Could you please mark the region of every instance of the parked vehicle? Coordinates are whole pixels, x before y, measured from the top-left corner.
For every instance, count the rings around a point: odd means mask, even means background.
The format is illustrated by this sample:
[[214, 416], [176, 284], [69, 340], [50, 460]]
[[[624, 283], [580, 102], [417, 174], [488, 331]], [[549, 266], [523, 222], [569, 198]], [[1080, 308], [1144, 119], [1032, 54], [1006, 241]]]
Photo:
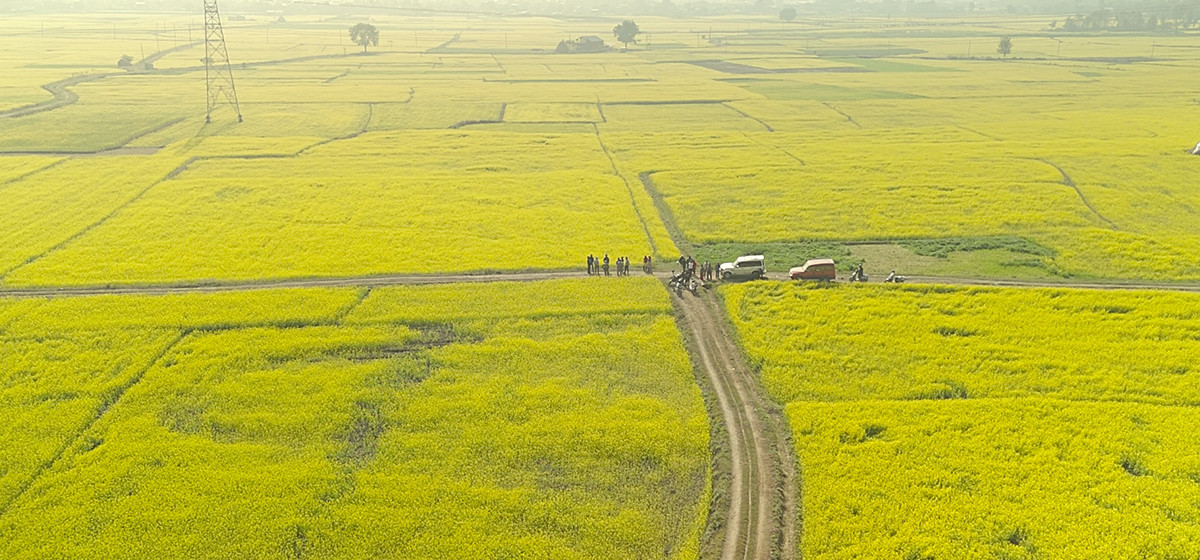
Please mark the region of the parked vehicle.
[[718, 270], [722, 279], [726, 281], [739, 280], [748, 280], [759, 279], [765, 277], [765, 259], [763, 255], [748, 255], [740, 257], [731, 263], [725, 263], [721, 264]]
[[831, 259], [825, 258], [823, 259], [813, 259], [809, 260], [802, 266], [791, 268], [789, 272], [791, 279], [796, 280], [820, 280], [831, 281], [836, 278], [835, 262]]

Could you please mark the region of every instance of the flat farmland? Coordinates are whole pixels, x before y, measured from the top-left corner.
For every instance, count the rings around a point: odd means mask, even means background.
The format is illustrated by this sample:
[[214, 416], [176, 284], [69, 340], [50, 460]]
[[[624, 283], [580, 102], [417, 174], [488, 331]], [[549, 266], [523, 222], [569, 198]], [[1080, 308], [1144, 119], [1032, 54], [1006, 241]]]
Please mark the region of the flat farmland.
[[[0, 455], [0, 531], [5, 558], [109, 557], [114, 549], [130, 559], [174, 556], [272, 558], [301, 554], [308, 558], [443, 557], [447, 549], [478, 558], [531, 553], [559, 558], [696, 557], [707, 514], [709, 481], [707, 417], [664, 292], [655, 280], [615, 283], [602, 280], [410, 288], [251, 291], [225, 294], [0, 301], [5, 433], [15, 444]], [[476, 306], [448, 315], [444, 303], [472, 301]]]
[[1163, 558], [1193, 555], [1200, 545], [1196, 524], [1200, 471], [1196, 446], [1183, 435], [1196, 419], [1196, 357], [1200, 349], [1200, 299], [1196, 295], [1147, 292], [1102, 293], [1072, 290], [963, 289], [944, 287], [816, 286], [761, 283], [724, 289], [728, 313], [767, 391], [786, 407], [802, 479], [804, 530], [800, 551], [805, 558], [902, 557], [970, 558], [1119, 557], [1142, 554]]
[[[382, 38], [365, 53], [346, 30], [369, 16], [327, 17], [312, 13], [246, 14], [224, 26], [241, 107], [219, 106], [205, 122], [202, 20], [197, 14], [119, 13], [0, 17], [0, 365], [0, 430], [13, 444], [0, 451], [0, 557], [159, 558], [789, 558], [1191, 558], [1200, 550], [1195, 421], [1200, 305], [1194, 295], [1160, 292], [798, 285], [758, 282], [669, 297], [657, 279], [545, 279], [582, 273], [586, 256], [655, 257], [662, 277], [682, 252], [715, 263], [762, 252], [772, 273], [820, 256], [871, 272], [1049, 283], [1193, 283], [1200, 279], [1197, 131], [1200, 39], [1193, 28], [1170, 34], [1060, 32], [1043, 16], [979, 15], [964, 19], [914, 18], [641, 17], [639, 42], [597, 53], [556, 54], [558, 43], [593, 34], [609, 42], [620, 18], [378, 13], [369, 15]], [[1012, 54], [995, 53], [1001, 35], [1013, 38]]]
[[[74, 86], [79, 103], [0, 123], [7, 152], [71, 153], [126, 147], [162, 151], [139, 158], [196, 158], [186, 169], [63, 246], [3, 278], [10, 285], [191, 282], [361, 274], [566, 268], [590, 252], [671, 257], [678, 251], [664, 233], [663, 207], [698, 252], [723, 260], [731, 243], [804, 257], [787, 247], [816, 241], [834, 247], [847, 265], [865, 260], [961, 275], [1192, 280], [1200, 277], [1189, 209], [1198, 204], [1187, 182], [1197, 163], [1184, 150], [1194, 143], [1186, 115], [1198, 111], [1186, 37], [1154, 42], [1155, 58], [1116, 55], [1145, 49], [1147, 37], [1117, 37], [1105, 43], [1037, 36], [1037, 19], [1004, 22], [1008, 32], [1025, 34], [1008, 60], [961, 37], [893, 38], [883, 43], [845, 25], [754, 23], [719, 26], [704, 40], [685, 22], [651, 19], [644, 25], [658, 40], [624, 53], [552, 55], [563, 28], [551, 19], [456, 30], [454, 18], [432, 19], [423, 27], [397, 20], [382, 24], [390, 39], [365, 56], [331, 23], [300, 16], [283, 23], [247, 20], [227, 29], [246, 122], [237, 125], [227, 107], [207, 127], [198, 113], [176, 102], [196, 89], [196, 46], [185, 38], [188, 20], [170, 21], [170, 44], [164, 44], [165, 20], [139, 32], [137, 18], [63, 28], [76, 46], [90, 36], [115, 58], [149, 35], [166, 54], [151, 73], [118, 73], [93, 53], [78, 60], [79, 71], [106, 76]], [[269, 186], [275, 200], [261, 210], [303, 217], [312, 227], [259, 229], [276, 219], [211, 195]], [[512, 227], [530, 207], [526, 202], [486, 203], [471, 199], [475, 184], [549, 195], [532, 227]], [[313, 183], [345, 183], [354, 193], [309, 197], [309, 186], [292, 183], [294, 167]], [[5, 64], [24, 69], [20, 38], [34, 22], [17, 18], [8, 23], [13, 49]], [[1017, 237], [1039, 251], [986, 250], [963, 240]], [[378, 194], [394, 224], [344, 204]], [[404, 173], [369, 165], [339, 166], [357, 153], [369, 160], [387, 152]], [[561, 213], [555, 197], [577, 198], [581, 188], [588, 190], [587, 207]], [[46, 68], [11, 86], [30, 85], [10, 102], [35, 94]], [[521, 164], [487, 164], [513, 156], [502, 145], [525, 146]], [[926, 254], [912, 248], [921, 242], [949, 244], [954, 250]], [[287, 258], [260, 255], [303, 238]], [[443, 206], [430, 206], [419, 193], [446, 193]], [[416, 235], [432, 224], [443, 225], [447, 235]], [[183, 247], [192, 260], [164, 267]], [[230, 227], [209, 227], [218, 216], [230, 217]], [[139, 231], [158, 231], [152, 239], [134, 239]]]

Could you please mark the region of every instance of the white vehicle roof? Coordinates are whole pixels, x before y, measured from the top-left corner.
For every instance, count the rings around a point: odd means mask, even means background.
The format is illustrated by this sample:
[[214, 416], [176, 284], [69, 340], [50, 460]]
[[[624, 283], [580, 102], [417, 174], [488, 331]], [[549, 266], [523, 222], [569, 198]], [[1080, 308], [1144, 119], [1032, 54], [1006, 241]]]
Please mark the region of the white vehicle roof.
[[765, 257], [762, 255], [746, 255], [748, 256], [743, 256], [736, 259], [734, 263], [740, 263], [750, 261], [764, 261]]

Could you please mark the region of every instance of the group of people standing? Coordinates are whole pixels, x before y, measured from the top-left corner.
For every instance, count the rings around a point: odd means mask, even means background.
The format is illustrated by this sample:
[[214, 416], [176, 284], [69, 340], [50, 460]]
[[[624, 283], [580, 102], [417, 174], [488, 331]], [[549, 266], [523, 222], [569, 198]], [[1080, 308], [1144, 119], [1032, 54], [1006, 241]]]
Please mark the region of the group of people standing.
[[[617, 257], [616, 264], [608, 259], [608, 254], [604, 255], [604, 259], [597, 258], [589, 254], [588, 257], [588, 276], [610, 276], [610, 264], [617, 268], [617, 276], [629, 276], [629, 257]], [[643, 270], [648, 270], [648, 260], [642, 260]]]
[[716, 281], [717, 269], [715, 264], [707, 261], [699, 263], [689, 256], [681, 256], [679, 260], [684, 276], [690, 278], [695, 278], [701, 281]]

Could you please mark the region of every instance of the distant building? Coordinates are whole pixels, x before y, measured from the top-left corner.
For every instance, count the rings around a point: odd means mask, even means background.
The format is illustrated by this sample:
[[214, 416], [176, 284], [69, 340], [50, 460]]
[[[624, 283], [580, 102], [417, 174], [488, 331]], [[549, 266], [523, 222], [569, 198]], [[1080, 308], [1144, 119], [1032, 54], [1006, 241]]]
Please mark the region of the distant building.
[[575, 41], [576, 45], [576, 52], [599, 52], [604, 50], [607, 48], [603, 40], [599, 37], [594, 35], [581, 37]]
[[584, 36], [572, 41], [561, 40], [556, 49], [557, 53], [593, 53], [607, 51], [609, 48], [600, 37], [592, 35], [593, 36]]

